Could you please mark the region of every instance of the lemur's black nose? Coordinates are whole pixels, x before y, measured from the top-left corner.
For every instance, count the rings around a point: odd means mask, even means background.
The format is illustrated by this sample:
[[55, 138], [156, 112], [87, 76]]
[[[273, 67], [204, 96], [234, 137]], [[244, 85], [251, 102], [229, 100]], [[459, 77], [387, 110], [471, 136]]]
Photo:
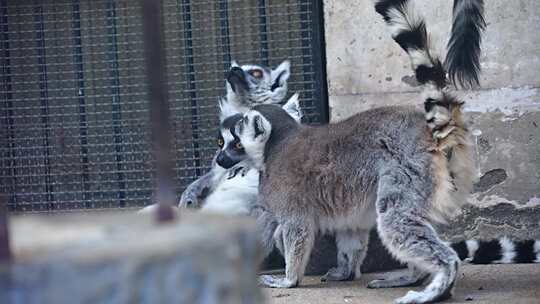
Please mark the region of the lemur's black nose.
[[243, 70], [241, 68], [237, 67], [232, 67], [227, 73], [226, 78], [235, 93], [239, 93], [237, 91], [238, 89], [242, 89], [246, 91], [248, 90], [248, 86], [247, 82], [246, 77]]
[[235, 165], [234, 161], [229, 157], [223, 151], [219, 153], [216, 159], [217, 164], [226, 169], [228, 169]]

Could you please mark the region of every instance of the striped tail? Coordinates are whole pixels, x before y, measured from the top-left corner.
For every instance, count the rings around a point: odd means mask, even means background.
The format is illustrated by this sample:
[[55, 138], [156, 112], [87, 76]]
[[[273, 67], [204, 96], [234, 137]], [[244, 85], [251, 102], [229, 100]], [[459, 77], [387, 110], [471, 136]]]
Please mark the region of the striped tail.
[[463, 88], [471, 88], [479, 83], [480, 62], [479, 62], [482, 33], [485, 29], [486, 23], [483, 16], [484, 12], [484, 0], [454, 0], [453, 13], [453, 19], [451, 36], [448, 43], [448, 51], [445, 62], [445, 66], [447, 67], [450, 79], [454, 85], [460, 84]]
[[431, 150], [435, 152], [436, 158], [437, 189], [439, 189], [432, 205], [431, 216], [434, 220], [440, 221], [445, 217], [454, 214], [465, 201], [472, 188], [474, 173], [473, 151], [469, 132], [463, 121], [462, 114], [462, 107], [463, 103], [452, 95], [447, 88], [446, 70], [440, 59], [431, 52], [430, 43], [424, 19], [416, 14], [411, 1], [407, 0], [375, 0], [375, 9], [384, 19], [391, 31], [392, 37], [408, 55], [417, 80], [423, 87], [423, 100], [425, 111], [425, 118], [434, 140]]
[[470, 240], [452, 243], [451, 246], [462, 260], [475, 264], [501, 264], [524, 263], [540, 263], [540, 240], [528, 240], [514, 241], [504, 237], [488, 241], [474, 240]]
[[446, 71], [440, 59], [430, 52], [429, 38], [424, 19], [416, 14], [410, 0], [378, 0], [375, 4], [375, 9], [384, 19], [390, 28], [392, 37], [409, 56], [417, 81], [424, 87], [424, 97], [425, 114], [428, 125], [432, 131], [434, 138], [444, 139], [457, 128], [464, 128], [461, 116], [461, 108], [463, 103], [450, 94], [446, 89], [447, 84]]

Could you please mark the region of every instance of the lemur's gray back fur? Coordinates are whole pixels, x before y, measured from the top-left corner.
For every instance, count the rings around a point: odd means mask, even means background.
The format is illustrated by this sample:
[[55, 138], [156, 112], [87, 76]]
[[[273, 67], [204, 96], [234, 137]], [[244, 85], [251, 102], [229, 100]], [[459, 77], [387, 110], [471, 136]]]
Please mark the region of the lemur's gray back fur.
[[[329, 126], [315, 127], [296, 125], [281, 109], [271, 106], [259, 105], [252, 109], [259, 113], [271, 124], [271, 134], [265, 145], [262, 172], [260, 191], [261, 202], [266, 202], [265, 197], [273, 197], [283, 189], [297, 193], [293, 199], [296, 211], [304, 213], [317, 212], [317, 217], [338, 216], [345, 216], [349, 208], [373, 196], [380, 173], [396, 167], [404, 171], [412, 170], [420, 179], [408, 181], [414, 188], [421, 189], [421, 184], [429, 189], [425, 197], [432, 197], [435, 184], [435, 176], [431, 167], [433, 156], [429, 149], [433, 143], [429, 130], [425, 126], [423, 114], [410, 107], [386, 107], [369, 110], [344, 121]], [[291, 202], [284, 200], [271, 201], [279, 216], [290, 213]], [[429, 217], [430, 204], [426, 201], [421, 210]], [[237, 128], [239, 133], [244, 133], [244, 127], [241, 123]], [[358, 189], [362, 189], [362, 197], [358, 197]], [[330, 193], [326, 192], [329, 188], [334, 188]], [[320, 204], [324, 204], [324, 208], [318, 209]]]

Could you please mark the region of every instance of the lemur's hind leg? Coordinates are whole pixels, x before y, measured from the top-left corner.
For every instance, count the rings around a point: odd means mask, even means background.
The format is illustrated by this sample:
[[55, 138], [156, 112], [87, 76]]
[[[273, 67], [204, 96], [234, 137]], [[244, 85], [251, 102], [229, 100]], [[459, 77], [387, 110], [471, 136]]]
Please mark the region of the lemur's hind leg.
[[369, 288], [386, 288], [405, 287], [418, 286], [422, 285], [429, 276], [429, 273], [422, 271], [418, 268], [410, 264], [408, 266], [410, 272], [408, 275], [395, 278], [381, 279], [370, 281], [367, 286]]
[[443, 300], [451, 297], [458, 271], [459, 259], [456, 253], [448, 246], [440, 240], [435, 231], [426, 219], [425, 212], [425, 207], [430, 205], [425, 201], [429, 197], [419, 190], [425, 187], [429, 187], [430, 183], [422, 183], [422, 177], [415, 176], [414, 172], [404, 172], [402, 168], [396, 168], [382, 175], [379, 180], [376, 205], [377, 213], [377, 228], [383, 243], [396, 258], [408, 264], [412, 264], [433, 276], [431, 282], [421, 291], [410, 291], [403, 297], [397, 299], [395, 303], [426, 303]]
[[254, 217], [256, 220], [256, 228], [260, 243], [262, 251], [261, 259], [265, 259], [270, 255], [274, 248], [277, 244], [274, 239], [277, 230], [279, 230], [278, 223], [274, 215], [263, 208], [259, 206], [254, 206], [250, 212], [250, 216]]
[[361, 276], [360, 268], [366, 255], [369, 237], [369, 230], [344, 230], [336, 232], [337, 260], [337, 267], [331, 268], [321, 279], [321, 281], [340, 281], [353, 280]]
[[285, 278], [278, 278], [268, 275], [264, 275], [259, 278], [260, 283], [266, 286], [276, 288], [287, 288], [296, 287], [303, 278], [306, 266], [313, 246], [315, 235], [315, 228], [313, 223], [306, 219], [297, 218], [289, 220], [285, 223], [280, 224], [277, 231], [280, 232], [281, 236], [276, 236], [277, 240], [281, 237], [286, 266], [286, 273]]

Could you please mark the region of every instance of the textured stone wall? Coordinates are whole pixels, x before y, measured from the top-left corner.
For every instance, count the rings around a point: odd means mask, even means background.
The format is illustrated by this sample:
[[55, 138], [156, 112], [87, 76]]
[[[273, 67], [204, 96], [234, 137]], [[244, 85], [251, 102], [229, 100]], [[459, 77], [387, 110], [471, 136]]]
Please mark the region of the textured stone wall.
[[[472, 91], [461, 91], [457, 94], [466, 101], [466, 117], [475, 136], [478, 180], [468, 205], [460, 216], [443, 229], [445, 237], [453, 240], [476, 237], [489, 238], [505, 234], [522, 238], [540, 238], [540, 13], [540, 2], [523, 0], [486, 0], [486, 20], [488, 25], [482, 48], [481, 64], [483, 71], [481, 78], [481, 87]], [[371, 0], [324, 0], [327, 65], [331, 120], [338, 121], [360, 111], [384, 105], [421, 105], [422, 101], [406, 55], [391, 38], [381, 19], [374, 11]], [[419, 11], [426, 17], [428, 29], [435, 47], [444, 51], [451, 24], [452, 1], [442, 0], [413, 0]]]

